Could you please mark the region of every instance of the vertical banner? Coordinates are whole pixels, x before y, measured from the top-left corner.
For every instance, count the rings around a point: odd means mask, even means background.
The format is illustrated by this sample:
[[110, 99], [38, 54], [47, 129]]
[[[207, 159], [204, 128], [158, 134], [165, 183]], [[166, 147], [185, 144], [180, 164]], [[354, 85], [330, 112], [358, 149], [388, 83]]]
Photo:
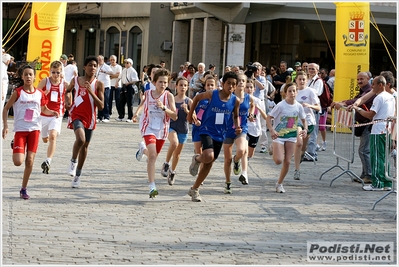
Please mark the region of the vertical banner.
[[357, 85], [357, 73], [369, 70], [369, 59], [370, 49], [369, 45], [370, 25], [369, 16], [370, 18], [370, 8], [369, 3], [363, 2], [337, 2], [336, 4], [336, 52], [335, 73], [334, 100], [335, 102], [354, 98], [358, 93], [360, 89]]
[[37, 86], [38, 82], [42, 79], [49, 76], [50, 66], [51, 62], [59, 59], [62, 54], [66, 10], [67, 2], [34, 2], [32, 4], [30, 25], [29, 34], [27, 54], [27, 61], [30, 62], [37, 60], [36, 69], [36, 75], [35, 86]]

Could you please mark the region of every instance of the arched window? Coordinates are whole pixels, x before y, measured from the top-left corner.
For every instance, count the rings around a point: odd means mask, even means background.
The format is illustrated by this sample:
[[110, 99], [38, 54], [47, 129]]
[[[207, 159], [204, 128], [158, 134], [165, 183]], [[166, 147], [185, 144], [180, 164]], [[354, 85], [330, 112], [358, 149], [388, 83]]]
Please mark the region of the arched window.
[[116, 55], [119, 59], [120, 51], [119, 52], [120, 47], [120, 31], [115, 27], [111, 27], [107, 30], [106, 41], [106, 49], [105, 54], [104, 56], [108, 57], [112, 55]]
[[142, 66], [141, 65], [141, 61], [142, 41], [142, 32], [140, 28], [136, 26], [129, 31], [129, 51], [128, 55], [133, 59], [133, 66], [137, 71], [141, 71]]

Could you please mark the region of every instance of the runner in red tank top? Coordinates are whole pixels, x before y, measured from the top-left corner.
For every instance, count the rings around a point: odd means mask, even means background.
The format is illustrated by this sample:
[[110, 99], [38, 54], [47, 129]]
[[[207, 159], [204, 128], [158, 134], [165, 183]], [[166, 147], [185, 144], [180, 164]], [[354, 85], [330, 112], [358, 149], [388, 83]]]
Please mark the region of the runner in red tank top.
[[[41, 80], [38, 85], [38, 88], [43, 90], [47, 97], [48, 101], [47, 106], [50, 110], [54, 110], [61, 114], [65, 114], [65, 91], [68, 85], [68, 84], [65, 80], [61, 78], [62, 68], [62, 62], [57, 60], [52, 62], [50, 66], [50, 77], [47, 77]], [[44, 143], [49, 143], [47, 150], [47, 156], [46, 160], [42, 162], [41, 166], [44, 173], [48, 174], [50, 169], [52, 158], [55, 152], [56, 144], [56, 140], [61, 131], [62, 121], [62, 116], [57, 117], [53, 116], [49, 116], [42, 112], [41, 117], [42, 124], [41, 133], [42, 139]]]
[[72, 156], [68, 170], [68, 174], [74, 177], [71, 186], [74, 188], [79, 187], [82, 168], [86, 158], [91, 137], [96, 125], [96, 108], [101, 111], [104, 107], [104, 84], [100, 81], [95, 80], [95, 76], [98, 65], [97, 57], [93, 56], [90, 56], [85, 59], [84, 66], [84, 70], [85, 76], [74, 78], [69, 85], [66, 92], [65, 103], [66, 108], [69, 109], [68, 128], [73, 129], [76, 137], [72, 151]]

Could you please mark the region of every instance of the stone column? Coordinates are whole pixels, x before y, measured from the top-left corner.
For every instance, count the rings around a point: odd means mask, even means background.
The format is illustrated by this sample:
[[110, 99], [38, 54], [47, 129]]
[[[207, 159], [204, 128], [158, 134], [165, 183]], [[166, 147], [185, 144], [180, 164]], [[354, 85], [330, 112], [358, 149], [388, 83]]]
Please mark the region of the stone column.
[[179, 70], [179, 66], [188, 60], [188, 51], [189, 29], [190, 24], [186, 21], [174, 21], [173, 24], [172, 40], [173, 44], [173, 48], [171, 56], [171, 71], [178, 72]]
[[204, 38], [203, 42], [202, 63], [203, 61], [208, 69], [209, 64], [212, 63], [216, 65], [216, 73], [222, 73], [218, 70], [221, 69], [221, 54], [220, 54], [222, 43], [221, 37], [222, 35], [222, 29], [223, 25], [221, 21], [213, 18], [204, 18]]
[[203, 59], [202, 54], [203, 50], [204, 28], [204, 21], [200, 19], [192, 19], [191, 22], [190, 36], [189, 57], [189, 61], [197, 67], [198, 63], [202, 62]]
[[246, 26], [239, 24], [229, 24], [227, 28], [228, 32], [226, 40], [227, 46], [226, 44], [226, 49], [225, 53], [226, 57], [226, 65], [238, 65], [245, 66], [244, 60], [245, 48], [245, 38]]

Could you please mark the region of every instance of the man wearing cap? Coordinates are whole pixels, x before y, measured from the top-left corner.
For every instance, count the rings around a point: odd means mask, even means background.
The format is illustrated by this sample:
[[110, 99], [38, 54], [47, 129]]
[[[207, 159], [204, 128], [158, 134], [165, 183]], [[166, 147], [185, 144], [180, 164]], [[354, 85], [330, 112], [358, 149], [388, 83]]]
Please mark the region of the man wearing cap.
[[292, 81], [295, 82], [296, 76], [298, 71], [301, 71], [301, 64], [300, 62], [296, 62], [294, 66], [294, 69], [292, 73], [291, 74]]
[[128, 111], [128, 117], [126, 122], [132, 122], [133, 114], [133, 101], [134, 89], [133, 87], [135, 83], [139, 81], [138, 75], [136, 70], [132, 67], [133, 61], [130, 57], [124, 61], [125, 67], [118, 78], [122, 83], [122, 87], [119, 104], [119, 111], [118, 109], [119, 117], [115, 119], [118, 121], [123, 121], [125, 114], [125, 106], [127, 103]]
[[61, 61], [64, 67], [68, 64], [67, 63], [68, 57], [64, 54], [63, 53], [60, 57], [60, 61]]
[[111, 85], [111, 81], [110, 76], [114, 73], [109, 65], [105, 64], [103, 55], [100, 55], [97, 57], [98, 61], [98, 65], [97, 69], [96, 78], [104, 84], [104, 107], [100, 112], [99, 110], [98, 115], [97, 122], [101, 121], [102, 122], [109, 122], [110, 117], [109, 110], [109, 100]]

